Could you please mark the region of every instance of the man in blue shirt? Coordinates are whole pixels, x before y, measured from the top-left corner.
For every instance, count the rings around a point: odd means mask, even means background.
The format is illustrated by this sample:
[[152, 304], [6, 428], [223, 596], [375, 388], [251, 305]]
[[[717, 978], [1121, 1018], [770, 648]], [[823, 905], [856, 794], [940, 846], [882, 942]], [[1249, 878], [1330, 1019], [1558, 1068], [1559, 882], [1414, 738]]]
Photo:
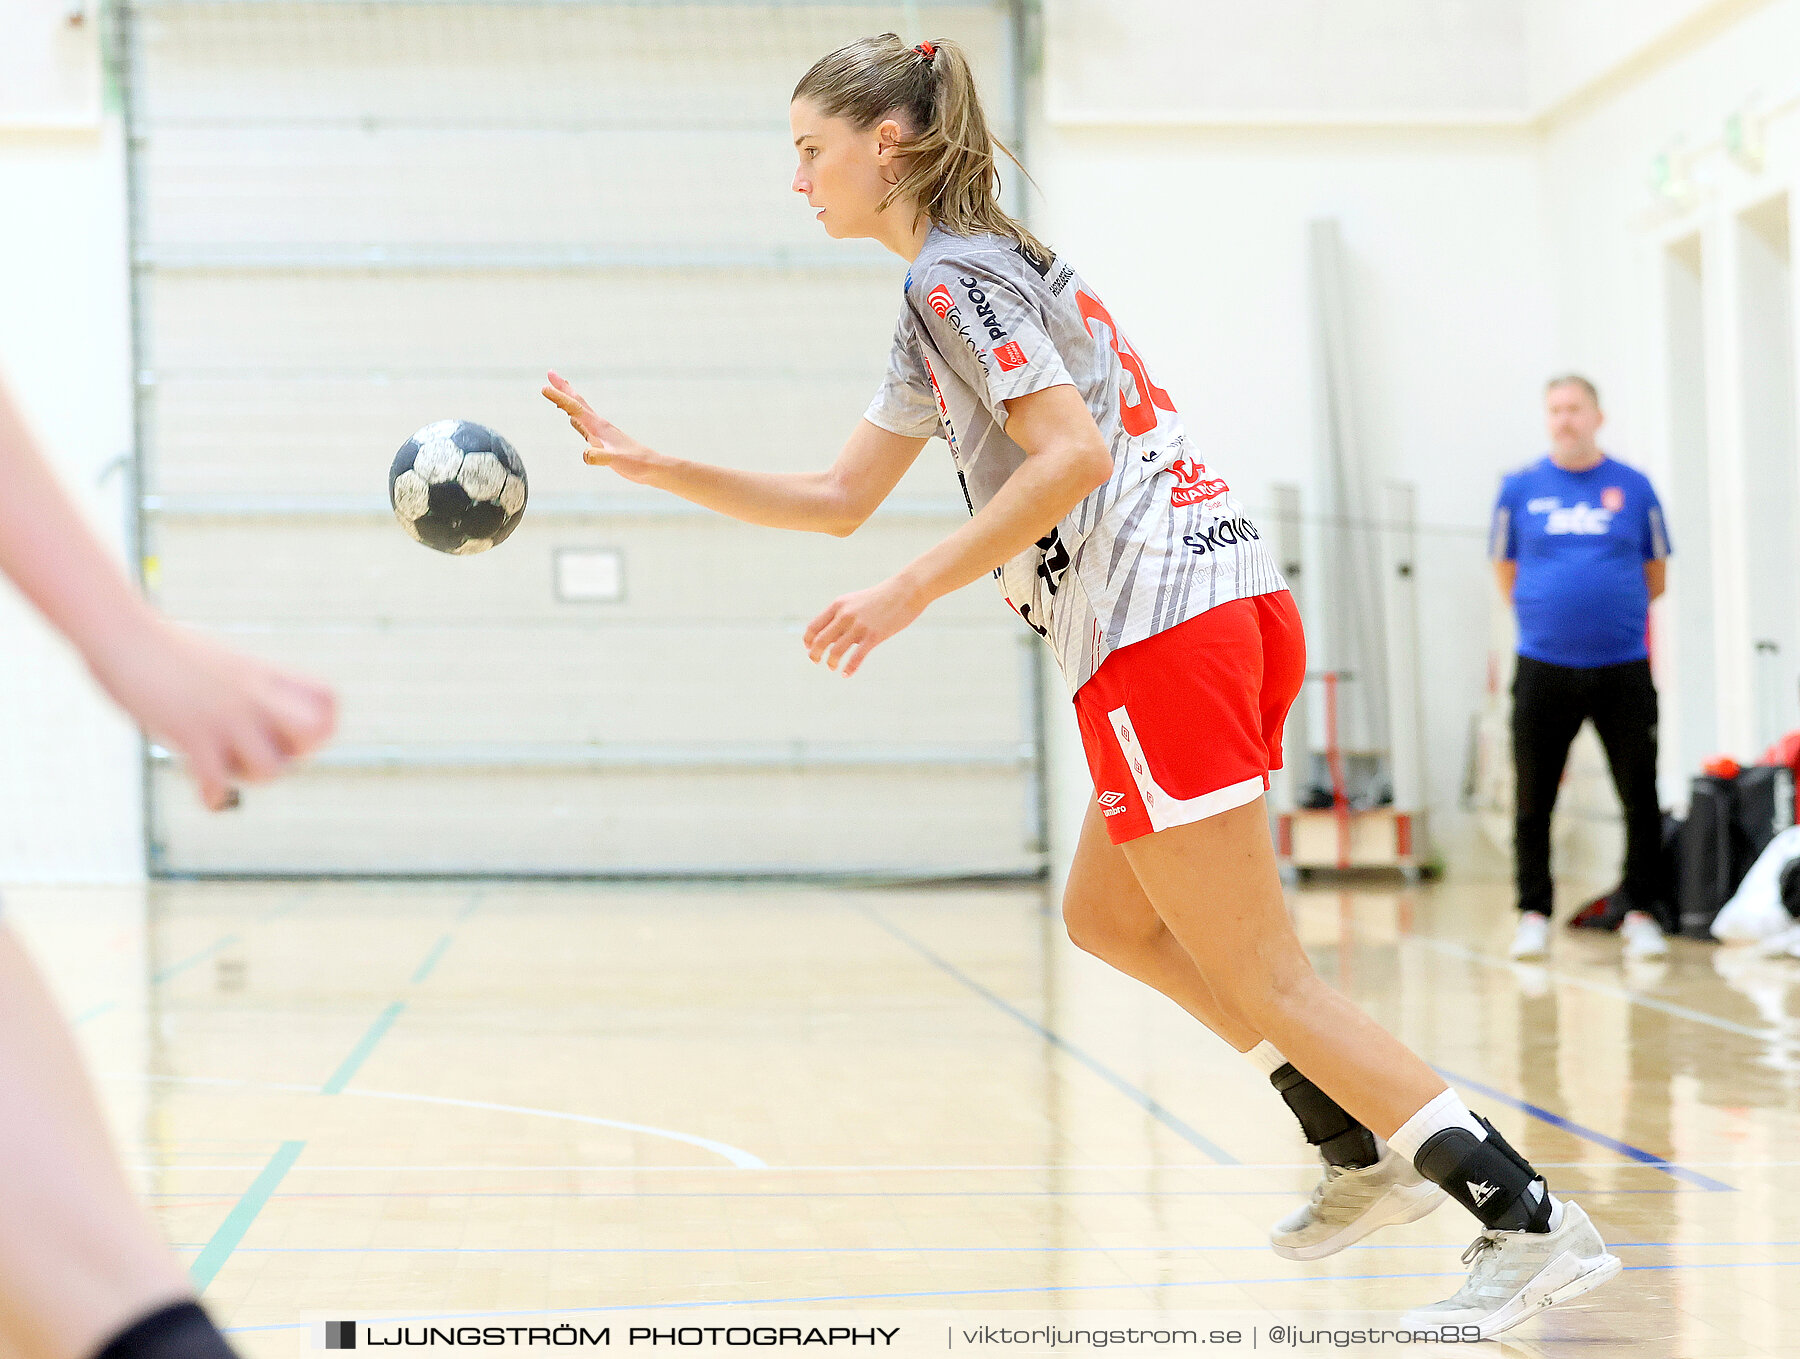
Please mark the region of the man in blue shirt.
[[1604, 748], [1625, 815], [1627, 846], [1622, 888], [1627, 953], [1653, 957], [1667, 950], [1656, 917], [1667, 896], [1660, 869], [1661, 816], [1656, 787], [1658, 700], [1647, 653], [1648, 607], [1665, 589], [1669, 540], [1660, 503], [1647, 477], [1601, 452], [1594, 440], [1604, 419], [1594, 385], [1585, 378], [1572, 375], [1554, 379], [1546, 388], [1547, 423], [1553, 447], [1547, 457], [1505, 478], [1495, 507], [1489, 548], [1503, 592], [1514, 605], [1519, 627], [1512, 727], [1516, 781], [1515, 854], [1520, 922], [1511, 952], [1514, 957], [1540, 956], [1547, 948], [1553, 893], [1550, 863], [1551, 816], [1571, 745], [1583, 722], [1591, 719]]

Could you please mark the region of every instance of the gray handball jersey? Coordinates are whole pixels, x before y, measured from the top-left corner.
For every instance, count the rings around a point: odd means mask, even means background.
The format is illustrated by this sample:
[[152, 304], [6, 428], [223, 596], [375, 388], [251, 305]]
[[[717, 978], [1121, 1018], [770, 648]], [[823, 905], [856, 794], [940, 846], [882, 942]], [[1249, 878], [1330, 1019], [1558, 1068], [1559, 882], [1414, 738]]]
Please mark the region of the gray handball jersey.
[[1062, 384], [1078, 389], [1112, 452], [1111, 480], [1079, 503], [1048, 535], [995, 572], [1007, 601], [1053, 647], [1071, 693], [1079, 689], [1112, 651], [1163, 631], [1226, 602], [1287, 589], [1267, 547], [1221, 477], [1191, 451], [1178, 413], [1092, 290], [1059, 258], [1040, 268], [1012, 241], [995, 235], [959, 237], [934, 226], [909, 273], [886, 378], [865, 416], [871, 423], [896, 434], [919, 437], [941, 433], [948, 443], [971, 513], [981, 510], [1028, 455], [1006, 435], [1006, 401]]

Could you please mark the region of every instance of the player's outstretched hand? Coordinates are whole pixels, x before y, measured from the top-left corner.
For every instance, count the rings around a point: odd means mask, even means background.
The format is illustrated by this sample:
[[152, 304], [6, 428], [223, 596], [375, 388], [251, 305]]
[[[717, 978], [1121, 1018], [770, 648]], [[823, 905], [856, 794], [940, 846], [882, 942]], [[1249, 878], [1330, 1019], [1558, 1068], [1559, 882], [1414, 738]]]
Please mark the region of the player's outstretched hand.
[[567, 416], [573, 428], [587, 442], [583, 460], [591, 465], [609, 467], [628, 480], [641, 484], [649, 480], [659, 456], [600, 416], [593, 408], [564, 378], [552, 370], [541, 393]]
[[149, 633], [114, 657], [95, 659], [90, 665], [104, 689], [152, 736], [184, 757], [206, 807], [216, 811], [236, 805], [236, 784], [269, 780], [328, 740], [336, 725], [336, 701], [331, 689], [233, 652], [159, 617], [150, 616]]
[[908, 582], [897, 576], [875, 587], [841, 597], [831, 603], [806, 629], [803, 639], [812, 662], [823, 661], [831, 670], [841, 668], [845, 677], [854, 674], [875, 647], [911, 624], [923, 611], [928, 601]]

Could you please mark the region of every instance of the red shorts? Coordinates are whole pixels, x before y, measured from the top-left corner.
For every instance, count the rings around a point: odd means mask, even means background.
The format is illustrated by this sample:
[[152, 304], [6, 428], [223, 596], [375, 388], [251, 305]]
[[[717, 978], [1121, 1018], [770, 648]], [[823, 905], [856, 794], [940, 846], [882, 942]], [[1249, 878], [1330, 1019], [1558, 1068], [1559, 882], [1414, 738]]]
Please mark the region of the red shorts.
[[1191, 823], [1249, 803], [1267, 791], [1269, 772], [1282, 767], [1282, 724], [1301, 687], [1306, 664], [1302, 624], [1290, 592], [1281, 592], [1228, 602], [1167, 630], [1113, 652], [1073, 700], [1099, 805], [1113, 843], [1122, 843], [1160, 830]]

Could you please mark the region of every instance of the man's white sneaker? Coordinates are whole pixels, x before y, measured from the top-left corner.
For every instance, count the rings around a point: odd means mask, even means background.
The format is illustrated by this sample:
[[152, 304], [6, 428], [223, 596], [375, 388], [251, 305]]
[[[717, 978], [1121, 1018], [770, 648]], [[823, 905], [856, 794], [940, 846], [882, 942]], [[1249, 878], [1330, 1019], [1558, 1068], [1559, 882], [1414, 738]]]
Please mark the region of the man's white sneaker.
[[1508, 952], [1512, 959], [1541, 958], [1547, 952], [1550, 920], [1538, 912], [1523, 912]]
[[1609, 1253], [1584, 1211], [1576, 1203], [1564, 1201], [1562, 1225], [1547, 1233], [1484, 1231], [1462, 1255], [1471, 1268], [1470, 1278], [1451, 1299], [1406, 1313], [1399, 1325], [1408, 1330], [1477, 1326], [1482, 1339], [1490, 1339], [1551, 1306], [1579, 1297], [1613, 1278], [1622, 1268], [1621, 1260]]
[[1800, 945], [1800, 925], [1795, 925], [1759, 941], [1756, 947], [1759, 954], [1766, 957], [1788, 956], [1790, 949]]
[[1651, 959], [1666, 956], [1668, 945], [1660, 924], [1647, 913], [1635, 910], [1627, 913], [1622, 920], [1620, 931], [1624, 939], [1623, 956], [1634, 959]]
[[1384, 1226], [1415, 1221], [1429, 1214], [1447, 1197], [1441, 1188], [1419, 1175], [1409, 1161], [1391, 1148], [1372, 1166], [1358, 1170], [1326, 1164], [1323, 1176], [1314, 1189], [1309, 1202], [1277, 1223], [1269, 1234], [1273, 1250], [1285, 1259], [1311, 1262], [1334, 1254]]

